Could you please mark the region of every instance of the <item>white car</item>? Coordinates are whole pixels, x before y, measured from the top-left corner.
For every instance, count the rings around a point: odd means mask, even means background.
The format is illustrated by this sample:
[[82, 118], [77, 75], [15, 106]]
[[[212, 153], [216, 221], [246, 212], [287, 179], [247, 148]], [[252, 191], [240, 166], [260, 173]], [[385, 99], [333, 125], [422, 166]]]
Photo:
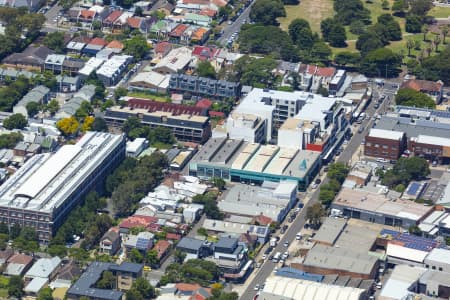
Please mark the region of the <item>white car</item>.
[[288, 247], [289, 246], [289, 242], [287, 241], [286, 242], [285, 241], [283, 245], [285, 246], [283, 247]]
[[255, 291], [258, 291], [260, 288], [259, 284], [256, 284], [254, 288]]
[[318, 185], [319, 184], [313, 183], [311, 187], [313, 189], [317, 189]]
[[265, 254], [263, 254], [262, 257], [263, 260], [266, 260], [267, 259], [267, 255]]

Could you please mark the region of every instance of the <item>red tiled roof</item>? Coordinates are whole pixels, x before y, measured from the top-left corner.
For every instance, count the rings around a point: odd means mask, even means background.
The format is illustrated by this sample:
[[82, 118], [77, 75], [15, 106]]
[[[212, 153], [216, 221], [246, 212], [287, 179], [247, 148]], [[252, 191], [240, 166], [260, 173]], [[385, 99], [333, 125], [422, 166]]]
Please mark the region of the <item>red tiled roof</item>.
[[136, 17], [132, 17], [127, 19], [127, 24], [131, 27], [137, 29], [139, 29], [142, 21], [142, 18]]
[[157, 256], [159, 260], [167, 251], [171, 246], [171, 243], [166, 240], [159, 240], [156, 244], [153, 249], [157, 251], [158, 255]]
[[212, 106], [213, 102], [211, 100], [204, 98], [206, 99], [203, 99], [197, 102], [195, 106], [198, 107], [206, 109], [208, 109]]
[[15, 254], [8, 259], [8, 263], [12, 263], [21, 264], [27, 265], [32, 262], [33, 258], [30, 256], [25, 255], [21, 254]]
[[414, 80], [409, 80], [402, 83], [401, 88], [408, 88], [413, 89], [417, 91], [429, 91], [436, 92], [440, 91], [442, 87], [442, 83], [440, 82], [436, 82], [424, 80], [420, 80], [412, 79]]
[[188, 27], [188, 26], [184, 24], [180, 24], [174, 28], [170, 33], [171, 36], [175, 37], [179, 37], [185, 32]]
[[181, 235], [180, 234], [172, 233], [167, 233], [166, 235], [166, 239], [169, 240], [179, 240], [181, 239]]
[[122, 15], [122, 12], [118, 10], [116, 10], [114, 11], [107, 16], [104, 21], [105, 22], [113, 23], [114, 22]]
[[[194, 40], [201, 41], [204, 37], [209, 31], [208, 29], [201, 27], [194, 31], [192, 35], [192, 40]], [[220, 50], [215, 49], [218, 51]], [[200, 58], [202, 58], [201, 55]]]
[[128, 100], [128, 106], [132, 108], [146, 109], [150, 112], [161, 111], [170, 112], [175, 115], [185, 114], [194, 115], [205, 115], [205, 109], [198, 107], [179, 104], [171, 103], [166, 103], [142, 99], [133, 98]]
[[175, 286], [176, 289], [180, 291], [186, 291], [184, 292], [191, 291], [195, 291], [200, 288], [202, 287], [198, 284], [181, 283], [177, 283]]
[[263, 215], [258, 215], [260, 216], [256, 216], [255, 219], [256, 222], [263, 226], [269, 225], [273, 222], [271, 218]]
[[[210, 59], [216, 56], [220, 51], [220, 49], [207, 47], [205, 46], [195, 46], [192, 52], [192, 55], [205, 58]], [[198, 28], [200, 29], [198, 30], [203, 29], [204, 32], [208, 31], [207, 30], [202, 28]]]
[[322, 77], [331, 77], [335, 74], [336, 70], [335, 68], [331, 67], [319, 67], [315, 65], [307, 65], [306, 70], [307, 73], [313, 75], [321, 76]]
[[158, 220], [158, 218], [149, 216], [145, 216], [135, 215], [127, 218], [122, 221], [119, 226], [121, 228], [142, 227], [146, 228], [152, 224], [156, 223]]
[[89, 43], [90, 45], [94, 45], [105, 46], [109, 43], [107, 41], [101, 38], [97, 37], [95, 38], [93, 38]]
[[80, 17], [82, 17], [86, 19], [90, 19], [94, 18], [94, 17], [96, 13], [95, 11], [87, 10], [81, 10], [80, 13]]
[[202, 15], [206, 16], [213, 17], [217, 14], [217, 10], [212, 9], [208, 8], [205, 8], [201, 10], [199, 14]]
[[114, 40], [112, 41], [106, 46], [107, 48], [122, 49], [124, 48], [124, 44], [121, 42], [117, 40]]
[[170, 50], [172, 49], [173, 45], [170, 43], [166, 41], [162, 41], [164, 42], [157, 43], [154, 47], [154, 49], [155, 53], [162, 54], [166, 53]]

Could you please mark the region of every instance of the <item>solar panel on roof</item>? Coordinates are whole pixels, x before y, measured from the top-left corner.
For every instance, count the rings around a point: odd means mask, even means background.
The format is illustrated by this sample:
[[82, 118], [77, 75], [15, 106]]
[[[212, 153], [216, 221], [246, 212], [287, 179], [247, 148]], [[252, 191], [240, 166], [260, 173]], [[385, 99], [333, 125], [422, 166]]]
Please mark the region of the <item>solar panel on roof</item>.
[[136, 244], [136, 248], [142, 250], [146, 250], [148, 246], [149, 242], [149, 240], [148, 239], [138, 238]]
[[412, 195], [416, 195], [416, 194], [420, 187], [420, 184], [415, 182], [412, 182], [407, 192], [407, 194]]

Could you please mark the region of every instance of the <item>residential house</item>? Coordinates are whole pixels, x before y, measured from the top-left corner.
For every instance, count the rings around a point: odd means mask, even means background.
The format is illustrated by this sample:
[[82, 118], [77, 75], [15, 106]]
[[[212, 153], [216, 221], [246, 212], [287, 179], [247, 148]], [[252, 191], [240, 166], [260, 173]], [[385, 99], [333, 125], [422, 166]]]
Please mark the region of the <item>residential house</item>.
[[100, 241], [100, 253], [104, 253], [110, 255], [110, 256], [115, 255], [120, 248], [121, 244], [121, 238], [117, 230], [109, 229], [103, 236]]
[[42, 1], [19, 0], [4, 0], [0, 2], [0, 6], [3, 6], [15, 8], [21, 8], [25, 7], [28, 11], [32, 12], [36, 12], [43, 3], [42, 2]]
[[141, 90], [145, 90], [160, 93], [166, 93], [168, 88], [170, 79], [170, 75], [165, 75], [152, 71], [148, 72], [142, 72], [137, 74], [129, 83], [131, 89]]
[[189, 26], [185, 24], [178, 24], [169, 34], [170, 43], [171, 42], [178, 44], [187, 44], [183, 42], [186, 41], [186, 37], [184, 34], [186, 30], [187, 30]]
[[114, 25], [114, 24], [118, 18], [122, 15], [122, 11], [118, 10], [113, 10], [103, 21], [102, 25], [104, 29], [108, 29], [112, 30]]
[[4, 267], [2, 266], [6, 265], [8, 259], [14, 254], [14, 250], [12, 249], [6, 249], [2, 251], [0, 251], [0, 267]]
[[207, 28], [203, 27], [199, 27], [192, 33], [191, 38], [192, 45], [193, 44], [197, 44], [201, 45], [205, 43], [208, 39], [211, 32], [211, 30]]
[[2, 62], [6, 67], [10, 67], [20, 69], [29, 70], [42, 71], [44, 66], [45, 60], [49, 54], [53, 54], [54, 51], [44, 46], [34, 47], [36, 46], [29, 46], [23, 51], [18, 53], [14, 53], [6, 57]]
[[101, 38], [95, 37], [97, 38], [94, 38], [86, 45], [82, 51], [83, 54], [91, 56], [94, 56], [108, 44], [109, 43], [105, 40]]
[[170, 300], [174, 299], [193, 300], [206, 300], [212, 297], [211, 288], [207, 288], [203, 287], [198, 284], [180, 283], [174, 284], [169, 284], [163, 287], [161, 287], [160, 294], [157, 298], [157, 300]]
[[25, 284], [24, 292], [30, 297], [37, 297], [41, 289], [45, 286], [51, 282], [56, 275], [59, 267], [61, 263], [61, 259], [58, 256], [50, 258], [42, 258], [36, 261], [32, 267], [28, 271], [24, 276]]
[[73, 76], [57, 75], [56, 78], [57, 84], [56, 88], [57, 92], [64, 93], [75, 92], [79, 90], [81, 86], [82, 82], [80, 76]]
[[183, 72], [188, 66], [192, 60], [192, 52], [190, 48], [185, 47], [176, 48], [171, 50], [167, 56], [163, 57], [156, 65], [153, 69], [153, 71], [163, 74], [170, 74]]
[[127, 66], [133, 61], [133, 57], [128, 55], [115, 55], [110, 59], [105, 62], [97, 71], [97, 77], [102, 81], [105, 86], [111, 86], [116, 84], [123, 79], [123, 75], [127, 70]]
[[29, 117], [28, 112], [26, 107], [29, 103], [34, 102], [41, 104], [46, 104], [50, 97], [50, 89], [44, 86], [40, 85], [34, 88], [25, 95], [13, 108], [13, 113], [15, 114], [19, 113], [23, 115], [27, 118]]
[[211, 17], [204, 15], [192, 13], [188, 13], [184, 15], [184, 20], [186, 23], [193, 24], [201, 26], [206, 27], [210, 26], [212, 20]]
[[144, 255], [151, 249], [152, 249], [153, 245], [154, 234], [150, 232], [142, 231], [144, 232], [140, 232], [136, 235], [129, 234], [124, 240], [123, 243], [128, 253], [133, 249], [136, 249]]
[[441, 102], [443, 95], [443, 89], [444, 85], [442, 81], [432, 82], [434, 81], [422, 80], [413, 79], [405, 81], [401, 84], [400, 88], [409, 88], [414, 90], [420, 92], [427, 94], [429, 96], [438, 104]]
[[90, 26], [94, 20], [96, 16], [96, 11], [94, 10], [93, 10], [84, 9], [80, 10], [77, 18], [77, 22], [84, 23]]
[[157, 252], [157, 256], [159, 263], [160, 264], [164, 263], [163, 262], [169, 255], [172, 244], [172, 243], [166, 240], [159, 240], [155, 245], [153, 249], [154, 250]]
[[61, 265], [56, 276], [57, 279], [62, 280], [72, 281], [78, 278], [79, 278], [82, 273], [82, 271], [80, 268], [79, 264], [72, 260], [68, 261], [63, 261]]
[[95, 85], [85, 85], [66, 102], [62, 106], [59, 111], [56, 115], [56, 118], [66, 118], [74, 115], [84, 101], [90, 102], [95, 94]]
[[140, 17], [132, 17], [127, 19], [127, 27], [131, 30], [138, 30], [143, 33], [147, 33], [150, 27], [150, 23], [151, 24], [148, 20], [148, 19]]
[[150, 32], [158, 37], [158, 39], [162, 40], [168, 38], [169, 35], [176, 26], [178, 26], [178, 23], [173, 22], [166, 20], [161, 20], [152, 24], [150, 28]]
[[167, 0], [159, 0], [153, 5], [152, 10], [162, 12], [167, 16], [169, 16], [172, 12], [174, 9], [174, 5]]
[[188, 237], [183, 237], [178, 243], [175, 248], [187, 254], [186, 259], [196, 258], [202, 258], [207, 256], [210, 255], [211, 251], [211, 245], [210, 243], [206, 241]]
[[113, 27], [113, 32], [120, 32], [123, 28], [127, 27], [127, 22], [128, 18], [134, 17], [132, 16], [135, 15], [131, 12], [125, 11], [115, 20]]
[[90, 38], [83, 36], [79, 36], [74, 38], [66, 45], [66, 49], [68, 53], [75, 54], [79, 55], [90, 40]]
[[120, 290], [130, 290], [133, 284], [137, 278], [142, 277], [143, 269], [143, 264], [130, 263], [128, 262], [124, 262], [119, 265], [113, 264], [110, 269], [117, 278], [117, 288]]
[[147, 228], [147, 229], [158, 221], [158, 218], [147, 216], [134, 215], [122, 220], [122, 221], [119, 225], [119, 232], [122, 237], [127, 236], [129, 233], [131, 228], [139, 227], [142, 228]]
[[173, 49], [174, 46], [175, 45], [166, 41], [162, 41], [154, 45], [154, 49], [153, 49], [156, 56], [160, 59], [164, 57]]
[[113, 52], [117, 54], [122, 52], [124, 48], [124, 44], [121, 42], [117, 40], [113, 40], [108, 44], [107, 44], [105, 48], [107, 49], [111, 49]]
[[66, 57], [66, 58], [63, 63], [62, 68], [63, 73], [67, 74], [70, 76], [75, 76], [78, 74], [79, 70], [83, 68], [85, 63], [84, 60], [70, 57]]
[[44, 64], [44, 71], [50, 71], [53, 73], [59, 74], [62, 73], [63, 69], [63, 64], [66, 57], [65, 55], [57, 54], [51, 54], [46, 57]]
[[327, 89], [329, 84], [336, 73], [336, 69], [332, 67], [320, 67], [316, 65], [306, 65], [302, 64], [299, 71], [300, 73], [300, 85], [301, 89], [307, 91], [311, 90], [314, 93], [316, 93], [320, 86], [321, 86]]
[[31, 266], [33, 261], [33, 257], [27, 255], [21, 254], [13, 254], [7, 261], [7, 265], [6, 269], [3, 273], [6, 275], [11, 276], [22, 276]]

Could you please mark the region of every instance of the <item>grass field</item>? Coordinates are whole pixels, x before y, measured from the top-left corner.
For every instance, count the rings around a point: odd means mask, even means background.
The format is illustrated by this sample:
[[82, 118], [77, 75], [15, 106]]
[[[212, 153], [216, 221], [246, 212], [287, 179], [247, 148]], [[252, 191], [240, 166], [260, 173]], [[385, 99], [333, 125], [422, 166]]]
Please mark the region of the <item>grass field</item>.
[[332, 17], [334, 13], [333, 6], [333, 0], [301, 0], [299, 5], [286, 5], [285, 8], [287, 16], [283, 18], [279, 18], [280, 25], [283, 30], [287, 30], [289, 25], [294, 19], [298, 18], [302, 18], [308, 21], [310, 24], [312, 31], [320, 33], [320, 22], [324, 19], [328, 17]]
[[139, 98], [149, 99], [160, 102], [171, 102], [170, 98], [162, 96], [157, 95], [150, 93], [145, 92], [133, 91], [134, 92], [129, 92], [127, 96]]
[[433, 16], [437, 18], [448, 18], [450, 15], [450, 7], [435, 7], [433, 8], [432, 8], [428, 14], [428, 15]]

